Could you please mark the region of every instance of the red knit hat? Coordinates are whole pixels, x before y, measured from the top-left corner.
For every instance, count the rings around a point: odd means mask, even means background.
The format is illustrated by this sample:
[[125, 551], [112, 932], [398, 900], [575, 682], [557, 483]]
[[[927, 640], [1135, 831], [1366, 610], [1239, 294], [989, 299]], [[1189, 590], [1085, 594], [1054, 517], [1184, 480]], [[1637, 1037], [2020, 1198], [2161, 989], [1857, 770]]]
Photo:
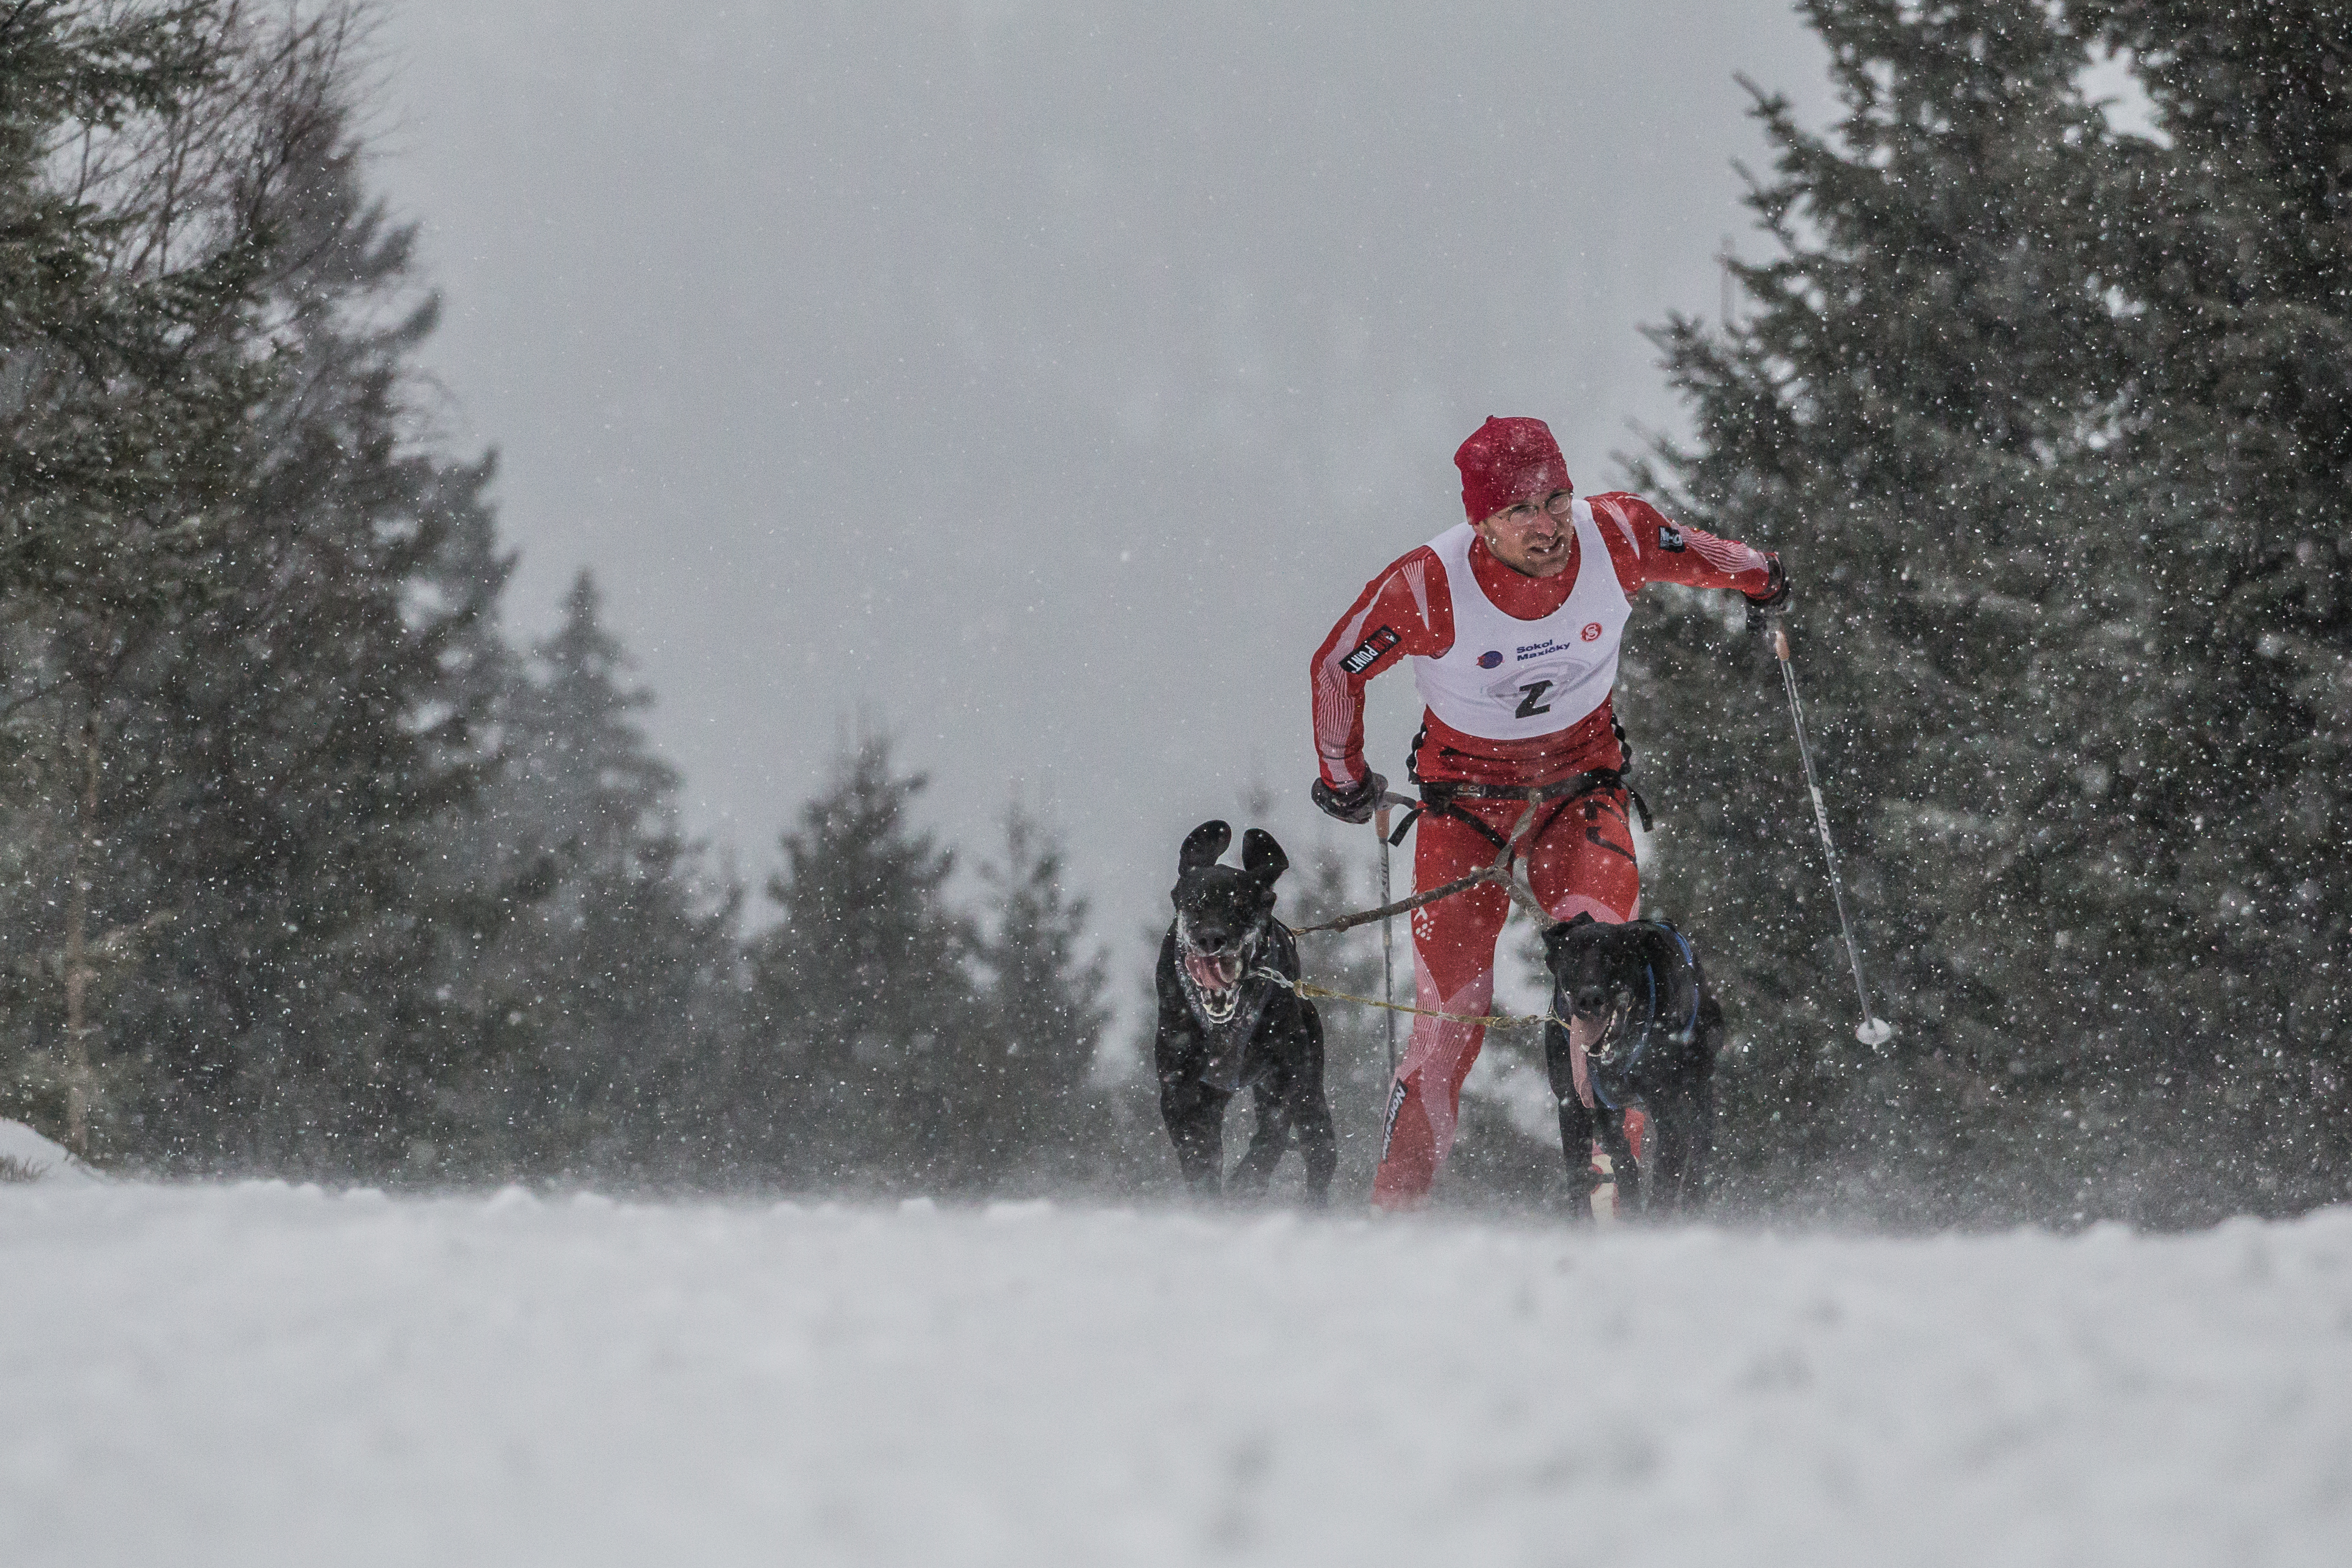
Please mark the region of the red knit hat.
[[1489, 417], [1457, 450], [1454, 460], [1463, 476], [1463, 500], [1469, 520], [1475, 523], [1509, 506], [1572, 487], [1563, 457], [1548, 426], [1534, 417]]

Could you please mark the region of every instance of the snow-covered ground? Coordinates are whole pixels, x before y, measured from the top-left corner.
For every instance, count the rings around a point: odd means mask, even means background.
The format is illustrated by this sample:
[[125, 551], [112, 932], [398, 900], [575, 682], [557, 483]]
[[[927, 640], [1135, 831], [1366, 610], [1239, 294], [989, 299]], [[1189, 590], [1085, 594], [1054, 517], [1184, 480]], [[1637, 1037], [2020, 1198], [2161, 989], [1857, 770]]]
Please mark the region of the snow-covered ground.
[[284, 1187], [0, 1186], [0, 1563], [19, 1568], [165, 1564], [2331, 1564], [2352, 1563], [2352, 1210], [2176, 1238], [2122, 1232], [1907, 1240], [1177, 1214], [1012, 1206], [983, 1210], [627, 1205], [521, 1194], [425, 1201]]
[[0, 1179], [34, 1180], [77, 1184], [99, 1179], [73, 1159], [66, 1149], [21, 1122], [0, 1118]]

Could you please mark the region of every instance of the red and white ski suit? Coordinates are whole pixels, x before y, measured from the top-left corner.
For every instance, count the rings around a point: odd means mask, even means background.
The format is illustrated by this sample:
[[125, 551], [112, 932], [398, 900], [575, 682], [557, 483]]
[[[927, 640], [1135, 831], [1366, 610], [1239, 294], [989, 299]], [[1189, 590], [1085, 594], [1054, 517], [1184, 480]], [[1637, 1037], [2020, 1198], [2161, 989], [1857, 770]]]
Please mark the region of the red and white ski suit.
[[[1585, 771], [1622, 768], [1609, 696], [1628, 600], [1649, 581], [1764, 595], [1769, 585], [1770, 562], [1750, 546], [1674, 525], [1643, 500], [1612, 492], [1580, 500], [1569, 565], [1550, 578], [1528, 577], [1499, 562], [1465, 523], [1403, 556], [1374, 578], [1316, 651], [1311, 667], [1314, 730], [1323, 779], [1339, 788], [1363, 778], [1363, 687], [1401, 659], [1411, 658], [1427, 706], [1414, 762], [1421, 779], [1535, 787]], [[1424, 1198], [1454, 1141], [1461, 1087], [1483, 1042], [1483, 1027], [1418, 1016], [1393, 1088], [1373, 1201], [1385, 1208], [1411, 1207]], [[1640, 883], [1623, 790], [1587, 794], [1553, 817], [1521, 852], [1535, 895], [1557, 919], [1583, 911], [1612, 923], [1636, 917]], [[1509, 905], [1503, 889], [1488, 884], [1417, 910], [1412, 917], [1417, 1005], [1440, 1012], [1485, 1016], [1492, 1007], [1495, 950]], [[1430, 811], [1418, 817], [1414, 862], [1415, 890], [1438, 886], [1493, 861], [1495, 843], [1458, 818]], [[1507, 837], [1526, 808], [1521, 801], [1463, 799], [1457, 805]]]

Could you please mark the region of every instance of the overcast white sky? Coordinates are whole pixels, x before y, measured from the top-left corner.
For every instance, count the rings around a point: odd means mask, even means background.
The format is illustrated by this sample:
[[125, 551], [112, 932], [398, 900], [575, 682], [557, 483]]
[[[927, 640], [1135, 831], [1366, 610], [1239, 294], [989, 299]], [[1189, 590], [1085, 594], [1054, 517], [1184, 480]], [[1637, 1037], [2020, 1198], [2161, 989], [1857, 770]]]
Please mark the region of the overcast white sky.
[[[522, 558], [509, 615], [527, 632], [545, 626], [571, 574], [591, 565], [658, 702], [649, 727], [685, 775], [688, 821], [763, 877], [779, 831], [860, 718], [898, 733], [904, 761], [933, 775], [928, 819], [976, 852], [1016, 789], [1061, 828], [1123, 966], [1139, 924], [1160, 919], [1181, 833], [1260, 781], [1277, 799], [1268, 823], [1298, 853], [1327, 833], [1308, 805], [1307, 656], [1378, 567], [1460, 518], [1453, 447], [1489, 413], [1548, 418], [1583, 489], [1612, 488], [1631, 429], [1677, 423], [1640, 324], [1719, 308], [1717, 251], [1749, 227], [1731, 161], [1763, 157], [1735, 71], [1824, 104], [1821, 53], [1783, 0], [1519, 0], [1473, 5], [964, 0], [961, 3], [651, 4], [649, 0], [390, 0], [382, 44], [392, 103], [380, 183], [425, 229], [425, 258], [449, 309], [425, 360], [449, 391], [454, 435], [502, 451], [501, 520]], [[1374, 764], [1396, 774], [1417, 711], [1402, 676], [1374, 703]]]

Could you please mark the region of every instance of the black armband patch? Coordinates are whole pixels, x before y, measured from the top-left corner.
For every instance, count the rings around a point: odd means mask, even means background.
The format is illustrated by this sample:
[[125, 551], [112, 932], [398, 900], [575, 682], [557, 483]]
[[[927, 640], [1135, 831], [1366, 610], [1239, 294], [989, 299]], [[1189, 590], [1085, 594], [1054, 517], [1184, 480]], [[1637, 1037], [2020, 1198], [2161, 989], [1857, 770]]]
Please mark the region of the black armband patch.
[[1390, 626], [1381, 627], [1340, 661], [1340, 668], [1350, 675], [1360, 674], [1402, 639]]

